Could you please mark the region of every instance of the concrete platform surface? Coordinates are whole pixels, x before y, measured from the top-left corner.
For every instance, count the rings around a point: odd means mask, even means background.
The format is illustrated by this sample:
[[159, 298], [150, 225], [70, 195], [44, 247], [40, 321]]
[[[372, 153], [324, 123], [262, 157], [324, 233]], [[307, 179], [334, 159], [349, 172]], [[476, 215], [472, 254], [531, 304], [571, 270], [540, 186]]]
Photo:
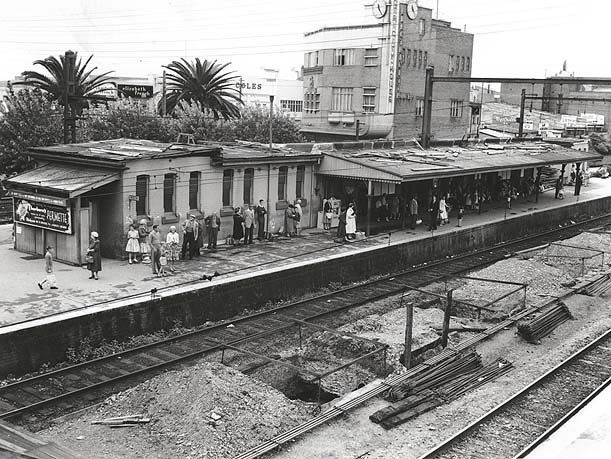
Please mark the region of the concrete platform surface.
[[[149, 297], [152, 288], [163, 290], [165, 297], [171, 290], [199, 284], [203, 274], [211, 274], [217, 271], [222, 275], [217, 279], [226, 279], [289, 266], [348, 253], [369, 250], [377, 246], [399, 244], [406, 241], [431, 237], [432, 233], [426, 230], [426, 214], [421, 213], [425, 222], [414, 230], [401, 230], [382, 234], [363, 241], [341, 244], [334, 242], [335, 230], [328, 232], [316, 229], [306, 230], [300, 238], [282, 238], [271, 243], [263, 242], [247, 246], [233, 247], [219, 246], [219, 250], [213, 253], [207, 252], [197, 259], [177, 262], [177, 273], [169, 273], [168, 277], [158, 278], [153, 275], [150, 265], [135, 264], [131, 265], [124, 261], [104, 259], [99, 280], [88, 280], [89, 273], [86, 269], [55, 262], [54, 267], [59, 288], [55, 290], [48, 289], [40, 290], [36, 284], [44, 278], [44, 260], [16, 251], [12, 248], [12, 225], [0, 226], [0, 317], [0, 328], [40, 318], [91, 307], [116, 306], [119, 302], [125, 304], [125, 298]], [[469, 228], [542, 210], [573, 204], [578, 201], [592, 200], [611, 195], [611, 180], [591, 179], [588, 187], [583, 187], [581, 197], [574, 197], [572, 187], [565, 187], [565, 200], [555, 200], [553, 190], [540, 195], [539, 202], [514, 202], [511, 210], [507, 210], [500, 204], [491, 207], [485, 206], [481, 214], [474, 211], [466, 211], [462, 227]], [[441, 234], [458, 230], [454, 210], [450, 224], [442, 226], [433, 234]], [[421, 202], [421, 209], [425, 210], [425, 205]]]
[[611, 385], [599, 394], [554, 433], [543, 443], [526, 457], [530, 459], [605, 459], [611, 457]]

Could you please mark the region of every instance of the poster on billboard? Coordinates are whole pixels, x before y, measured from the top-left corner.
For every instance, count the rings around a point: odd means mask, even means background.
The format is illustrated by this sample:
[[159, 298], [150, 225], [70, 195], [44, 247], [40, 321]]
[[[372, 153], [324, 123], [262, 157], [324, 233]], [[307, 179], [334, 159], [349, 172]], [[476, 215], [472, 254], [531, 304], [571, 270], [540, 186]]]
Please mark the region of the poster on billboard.
[[69, 207], [60, 206], [19, 198], [14, 198], [14, 220], [16, 223], [29, 225], [67, 234], [72, 234], [71, 212]]

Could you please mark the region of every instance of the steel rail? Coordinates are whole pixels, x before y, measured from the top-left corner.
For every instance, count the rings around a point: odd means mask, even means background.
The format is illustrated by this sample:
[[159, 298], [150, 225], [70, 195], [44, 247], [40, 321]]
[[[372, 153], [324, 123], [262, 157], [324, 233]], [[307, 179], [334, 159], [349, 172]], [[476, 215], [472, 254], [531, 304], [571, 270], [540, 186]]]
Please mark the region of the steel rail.
[[[483, 260], [434, 279], [437, 281], [490, 264], [504, 258], [490, 255], [515, 245], [576, 229], [584, 225], [609, 219], [611, 214], [605, 214], [560, 228], [556, 228], [502, 243], [495, 246], [459, 255], [449, 260], [444, 259], [391, 274], [353, 286], [347, 287], [331, 292], [300, 300], [281, 306], [239, 318], [226, 320], [212, 326], [193, 331], [174, 337], [147, 344], [142, 346], [59, 369], [0, 387], [0, 397], [10, 390], [82, 369], [90, 365], [113, 361], [149, 349], [168, 344], [174, 344], [193, 336], [200, 336], [204, 337], [212, 332], [225, 329], [227, 325], [252, 322], [259, 318], [272, 316], [279, 311], [286, 311], [305, 304], [332, 297], [342, 293], [361, 290], [387, 281], [399, 281], [398, 277], [416, 274], [421, 272], [428, 273], [441, 266], [455, 264], [484, 255]], [[144, 373], [157, 370], [209, 353], [222, 350], [222, 345], [205, 348], [161, 363], [155, 364], [73, 390], [0, 414], [0, 419], [12, 417], [34, 408], [39, 408], [85, 392], [101, 388]], [[373, 301], [399, 293], [403, 290], [403, 285], [398, 282], [396, 288], [370, 296], [366, 295], [360, 300], [350, 301], [346, 304], [333, 307], [321, 312], [309, 316], [304, 320], [313, 320]], [[293, 325], [279, 322], [283, 325], [274, 328], [226, 342], [226, 344], [235, 345], [276, 334]], [[434, 281], [425, 279], [426, 283]]]
[[432, 459], [453, 446], [458, 441], [462, 439], [476, 429], [499, 413], [500, 411], [514, 403], [521, 398], [553, 377], [561, 370], [573, 363], [584, 354], [594, 349], [607, 340], [611, 339], [611, 330], [609, 330], [573, 354], [558, 365], [554, 367], [518, 392], [510, 397], [452, 436], [442, 443], [433, 448], [423, 455], [418, 459]]

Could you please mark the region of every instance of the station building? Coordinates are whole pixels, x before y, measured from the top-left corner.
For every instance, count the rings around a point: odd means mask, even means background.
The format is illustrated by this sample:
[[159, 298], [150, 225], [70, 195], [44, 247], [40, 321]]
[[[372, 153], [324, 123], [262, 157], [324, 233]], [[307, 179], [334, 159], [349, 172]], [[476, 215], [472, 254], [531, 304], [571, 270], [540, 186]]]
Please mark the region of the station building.
[[[325, 141], [354, 139], [358, 129], [359, 138], [410, 138], [421, 135], [424, 108], [425, 70], [432, 65], [436, 76], [471, 76], [474, 35], [453, 27], [450, 22], [433, 18], [431, 9], [420, 7], [414, 2], [392, 0], [387, 3], [380, 1], [366, 7], [370, 20], [363, 24], [326, 27], [305, 34], [306, 49], [303, 74], [304, 109], [301, 130], [309, 139]], [[460, 138], [468, 134], [470, 123], [470, 83], [441, 84], [436, 90], [432, 114], [432, 131], [437, 139]]]
[[316, 224], [316, 201], [314, 187], [314, 170], [320, 160], [320, 154], [276, 147], [270, 151], [268, 147], [248, 143], [188, 145], [160, 143], [142, 140], [116, 139], [103, 141], [32, 148], [28, 153], [38, 162], [38, 167], [8, 180], [5, 184], [14, 198], [15, 248], [20, 251], [42, 255], [47, 244], [55, 247], [57, 260], [75, 264], [83, 263], [91, 230], [100, 233], [102, 256], [109, 258], [120, 258], [124, 256], [127, 229], [131, 223], [146, 219], [150, 225], [159, 224], [164, 235], [173, 224], [179, 229], [189, 213], [201, 220], [214, 211], [222, 218], [219, 240], [232, 233], [234, 208], [257, 203], [262, 198], [268, 210], [269, 224], [276, 226], [276, 231], [283, 225], [285, 208], [298, 197], [303, 208], [302, 226], [306, 228]]

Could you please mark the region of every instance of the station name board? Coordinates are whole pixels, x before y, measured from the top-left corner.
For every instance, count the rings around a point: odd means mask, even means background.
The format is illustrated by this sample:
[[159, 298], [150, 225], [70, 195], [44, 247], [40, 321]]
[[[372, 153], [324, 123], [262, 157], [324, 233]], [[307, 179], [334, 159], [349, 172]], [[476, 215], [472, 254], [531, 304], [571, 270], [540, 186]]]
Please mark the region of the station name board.
[[117, 91], [119, 96], [144, 99], [151, 98], [153, 97], [153, 85], [137, 85], [117, 84]]
[[71, 212], [69, 207], [60, 206], [19, 198], [14, 198], [14, 219], [16, 223], [38, 227], [67, 234], [72, 234]]

